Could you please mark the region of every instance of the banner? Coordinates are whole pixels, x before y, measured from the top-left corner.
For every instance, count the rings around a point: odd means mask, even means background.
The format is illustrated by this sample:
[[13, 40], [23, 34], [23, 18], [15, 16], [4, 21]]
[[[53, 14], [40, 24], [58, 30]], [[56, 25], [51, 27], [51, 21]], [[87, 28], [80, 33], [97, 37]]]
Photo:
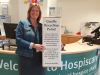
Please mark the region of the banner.
[[61, 31], [60, 18], [58, 17], [44, 17], [43, 22], [43, 30], [42, 28], [43, 32], [43, 44], [45, 47], [45, 49], [43, 53], [43, 66], [46, 67], [55, 66], [59, 66], [57, 67], [61, 66]]
[[[98, 72], [99, 64], [99, 58], [98, 53], [97, 55], [98, 50], [90, 50], [92, 51], [82, 53], [70, 54], [65, 54], [65, 53], [61, 55], [62, 57], [62, 63], [61, 67], [46, 67], [45, 70], [45, 75], [98, 75], [97, 72]], [[6, 54], [0, 53], [0, 75], [19, 75], [18, 64], [18, 56], [15, 54]]]
[[19, 75], [18, 66], [18, 56], [14, 54], [1, 54], [0, 52], [0, 75]]
[[45, 73], [45, 75], [98, 75], [99, 73], [98, 72], [99, 64], [99, 60], [97, 52], [97, 50], [95, 50], [91, 51], [82, 53], [70, 54], [62, 54], [62, 66], [60, 67], [47, 67]]

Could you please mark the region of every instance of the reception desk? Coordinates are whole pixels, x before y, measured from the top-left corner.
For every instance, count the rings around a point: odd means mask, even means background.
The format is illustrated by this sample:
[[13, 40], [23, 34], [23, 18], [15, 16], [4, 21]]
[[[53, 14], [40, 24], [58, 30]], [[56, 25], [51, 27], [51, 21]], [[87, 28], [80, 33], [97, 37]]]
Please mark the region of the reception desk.
[[[98, 67], [99, 62], [97, 61], [99, 60], [98, 53], [99, 46], [98, 45], [90, 46], [86, 45], [88, 44], [78, 42], [74, 42], [76, 43], [66, 44], [65, 48], [64, 46], [65, 51], [61, 51], [62, 55], [62, 66], [60, 67], [46, 67], [45, 70], [45, 74], [48, 75], [97, 75]], [[18, 57], [15, 53], [15, 51], [1, 50], [0, 51], [0, 75], [19, 75], [18, 72], [19, 74], [18, 67]]]

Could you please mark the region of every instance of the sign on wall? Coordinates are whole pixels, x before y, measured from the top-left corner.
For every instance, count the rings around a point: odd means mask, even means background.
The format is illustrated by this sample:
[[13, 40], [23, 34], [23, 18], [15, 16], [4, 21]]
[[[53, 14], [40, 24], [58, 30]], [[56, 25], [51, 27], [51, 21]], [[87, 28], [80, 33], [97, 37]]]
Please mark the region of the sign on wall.
[[8, 15], [8, 4], [2, 4], [2, 15]]
[[61, 36], [60, 32], [61, 28], [60, 23], [60, 18], [58, 17], [44, 17], [43, 22], [43, 44], [45, 47], [45, 49], [43, 53], [43, 66], [47, 67], [48, 66], [61, 66]]

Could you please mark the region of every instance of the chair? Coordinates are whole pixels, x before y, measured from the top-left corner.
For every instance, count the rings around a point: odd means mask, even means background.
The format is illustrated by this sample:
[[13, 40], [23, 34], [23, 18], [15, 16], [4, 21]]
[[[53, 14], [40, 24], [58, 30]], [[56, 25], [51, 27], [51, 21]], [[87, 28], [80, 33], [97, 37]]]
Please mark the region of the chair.
[[[5, 32], [6, 38], [3, 43], [2, 48], [4, 51], [4, 47], [6, 44], [9, 48], [10, 51], [10, 46], [16, 46], [16, 36], [15, 34], [16, 28], [18, 24], [16, 23], [3, 23], [4, 28]], [[12, 39], [15, 40], [15, 41], [12, 45]]]

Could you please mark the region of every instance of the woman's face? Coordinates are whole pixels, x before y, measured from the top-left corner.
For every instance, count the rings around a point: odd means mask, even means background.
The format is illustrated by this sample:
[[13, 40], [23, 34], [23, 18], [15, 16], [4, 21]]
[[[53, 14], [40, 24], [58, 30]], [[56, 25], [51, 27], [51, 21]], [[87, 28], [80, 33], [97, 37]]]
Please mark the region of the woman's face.
[[33, 7], [30, 13], [30, 18], [37, 20], [37, 19], [39, 16], [39, 9], [36, 5], [35, 7]]

